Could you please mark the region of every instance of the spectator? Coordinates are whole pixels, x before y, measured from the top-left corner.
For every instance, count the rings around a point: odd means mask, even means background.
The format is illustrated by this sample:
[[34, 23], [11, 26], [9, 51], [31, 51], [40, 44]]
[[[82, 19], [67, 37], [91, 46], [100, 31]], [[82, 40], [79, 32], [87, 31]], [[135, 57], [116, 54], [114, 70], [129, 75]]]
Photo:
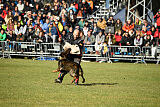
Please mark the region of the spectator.
[[19, 12], [17, 5], [14, 9], [14, 11], [12, 11], [13, 16], [17, 16], [17, 14], [20, 15], [20, 10]]
[[93, 29], [93, 33], [92, 31], [93, 35], [97, 35], [99, 31], [99, 30], [96, 23], [94, 23]]
[[82, 19], [78, 22], [78, 24], [80, 28], [80, 30], [82, 30], [85, 24], [84, 18], [80, 18]]
[[154, 27], [153, 25], [149, 31], [147, 31], [147, 35], [152, 35], [153, 37], [156, 31], [155, 25]]
[[60, 13], [60, 9], [59, 11], [58, 6], [54, 6], [53, 15], [55, 16], [59, 16]]
[[106, 26], [106, 22], [104, 18], [102, 18], [104, 19], [100, 18], [97, 23], [97, 27], [104, 31], [107, 25]]
[[141, 36], [145, 37], [147, 34], [147, 28], [148, 27], [144, 26], [142, 27], [142, 31], [141, 31], [143, 35]]
[[137, 35], [134, 40], [134, 45], [136, 46], [140, 46], [141, 48], [143, 41], [143, 40], [141, 36], [139, 35]]
[[128, 32], [132, 29], [134, 29], [134, 23], [131, 23], [131, 19], [130, 18], [127, 22], [127, 24], [126, 22], [122, 28], [123, 31], [128, 31]]
[[36, 36], [36, 42], [41, 43], [45, 43], [46, 39], [44, 35], [43, 31], [40, 31], [39, 35]]
[[142, 25], [141, 21], [137, 18], [136, 19], [134, 29], [137, 30], [142, 30]]
[[122, 30], [122, 23], [119, 18], [118, 20], [117, 18], [115, 25], [115, 32], [119, 32], [117, 31]]
[[7, 25], [7, 31], [14, 31], [14, 24], [13, 24], [11, 19], [10, 19]]
[[14, 31], [9, 31], [9, 33], [6, 38], [6, 41], [16, 41], [16, 35], [12, 32]]
[[54, 6], [55, 6], [59, 7], [60, 5], [59, 1], [58, 0], [54, 0], [53, 5]]
[[85, 37], [87, 37], [87, 34], [89, 33], [87, 33], [89, 29], [85, 24], [83, 30]]
[[160, 8], [159, 10], [154, 17], [156, 20], [157, 27], [160, 32]]
[[122, 46], [130, 46], [134, 43], [133, 42], [129, 36], [129, 33], [127, 32], [125, 32], [122, 37], [121, 41], [120, 42]]
[[99, 55], [101, 53], [99, 53], [104, 42], [105, 38], [105, 35], [104, 37], [103, 33], [101, 29], [100, 32], [99, 32], [97, 36], [96, 34], [95, 46], [96, 54]]
[[53, 23], [50, 23], [49, 27], [47, 31], [47, 34], [52, 37], [54, 43], [55, 42], [58, 41], [56, 39], [58, 34], [55, 26], [53, 26]]
[[112, 15], [111, 17], [110, 15], [110, 17], [107, 22], [107, 26], [113, 26], [111, 27], [115, 26], [115, 22]]
[[95, 36], [91, 34], [91, 31], [89, 31], [88, 30], [87, 35], [84, 40], [84, 44], [89, 45], [94, 45], [95, 43]]
[[149, 31], [151, 27], [151, 26], [145, 18], [143, 21], [144, 25], [143, 23], [142, 27], [146, 27], [147, 29], [147, 31]]
[[30, 26], [28, 31], [27, 29], [26, 36], [26, 42], [33, 42], [34, 41], [36, 37], [35, 38], [35, 33], [32, 27]]
[[31, 7], [29, 6], [29, 2], [27, 0], [26, 3], [24, 5], [25, 12], [31, 11]]
[[120, 29], [119, 31], [115, 33], [114, 38], [115, 36], [115, 41], [116, 41], [115, 45], [120, 45], [120, 42], [122, 38], [122, 31]]
[[144, 46], [146, 46], [147, 47], [152, 45], [153, 36], [148, 34], [146, 34], [148, 35], [144, 37]]
[[3, 29], [1, 29], [0, 36], [0, 41], [5, 41], [6, 39], [6, 34]]
[[43, 25], [42, 28], [45, 34], [46, 34], [49, 27], [49, 19], [46, 19], [46, 21]]
[[24, 30], [23, 25], [22, 27], [19, 21], [16, 29], [15, 27], [16, 40], [16, 41], [21, 42], [23, 42], [25, 38], [24, 36], [25, 32], [25, 28]]
[[18, 9], [22, 14], [24, 7], [24, 3], [23, 5], [21, 0], [19, 0], [18, 4], [17, 5]]
[[5, 18], [6, 25], [7, 24], [8, 24], [9, 19], [10, 20], [13, 20], [13, 16], [11, 11], [10, 10]]
[[116, 41], [115, 40], [115, 36], [114, 36], [110, 33], [106, 34], [108, 33], [105, 33], [105, 41], [104, 42], [109, 46], [114, 45]]
[[35, 31], [35, 35], [38, 36], [39, 34], [42, 30], [42, 29], [38, 23], [36, 24], [35, 25], [33, 28]]

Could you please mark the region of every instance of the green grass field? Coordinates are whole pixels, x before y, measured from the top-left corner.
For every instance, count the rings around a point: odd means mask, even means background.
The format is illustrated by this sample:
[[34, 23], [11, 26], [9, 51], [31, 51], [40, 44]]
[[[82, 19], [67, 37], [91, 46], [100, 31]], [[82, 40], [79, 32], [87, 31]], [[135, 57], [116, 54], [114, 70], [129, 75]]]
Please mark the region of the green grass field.
[[86, 79], [86, 83], [82, 84], [81, 81], [82, 79], [80, 77], [80, 85], [76, 86], [70, 83], [73, 78], [68, 75], [66, 75], [62, 84], [57, 84], [53, 81], [58, 77], [58, 73], [52, 73], [51, 71], [57, 68], [57, 61], [38, 61], [19, 59], [0, 59], [0, 107], [61, 107], [65, 107], [69, 106], [74, 107], [160, 107], [160, 65], [153, 64], [143, 65], [145, 64], [122, 63], [116, 63], [110, 64], [106, 63], [86, 62], [82, 62], [82, 66], [84, 70], [84, 75]]

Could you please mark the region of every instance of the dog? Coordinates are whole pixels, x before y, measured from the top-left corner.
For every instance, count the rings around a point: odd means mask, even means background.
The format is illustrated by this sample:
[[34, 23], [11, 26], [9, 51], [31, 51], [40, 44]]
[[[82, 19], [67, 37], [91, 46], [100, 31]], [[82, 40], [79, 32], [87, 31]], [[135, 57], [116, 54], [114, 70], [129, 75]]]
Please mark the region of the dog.
[[[71, 48], [66, 49], [63, 53], [62, 51], [60, 55], [60, 60], [58, 62], [58, 68], [54, 71], [52, 72], [60, 72], [61, 70], [65, 71], [70, 74], [71, 77], [72, 75], [73, 79], [71, 82], [71, 84], [75, 81], [77, 77], [81, 76], [83, 80], [82, 81], [83, 84], [85, 81], [85, 79], [83, 75], [83, 70], [81, 66], [81, 65], [78, 64], [78, 63], [68, 60], [68, 58], [70, 54]], [[76, 74], [76, 73], [79, 68], [79, 75]]]

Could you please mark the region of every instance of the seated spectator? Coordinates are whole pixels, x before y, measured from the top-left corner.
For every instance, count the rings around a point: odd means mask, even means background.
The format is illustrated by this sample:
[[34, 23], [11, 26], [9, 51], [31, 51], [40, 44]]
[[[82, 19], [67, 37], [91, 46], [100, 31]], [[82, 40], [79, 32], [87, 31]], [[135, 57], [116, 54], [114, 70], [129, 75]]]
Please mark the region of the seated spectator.
[[158, 28], [155, 32], [153, 37], [157, 39], [160, 39], [160, 31], [159, 33]]
[[144, 37], [144, 46], [146, 46], [147, 47], [152, 45], [153, 36], [148, 34], [146, 34], [148, 35]]
[[77, 10], [73, 3], [71, 3], [71, 4], [67, 11], [70, 12], [68, 11], [73, 10], [74, 14], [78, 11]]
[[85, 17], [86, 16], [91, 13], [91, 9], [89, 5], [86, 1], [87, 0], [82, 0], [82, 3], [80, 7], [84, 8], [83, 9], [83, 13]]
[[22, 14], [24, 7], [24, 5], [21, 0], [19, 0], [18, 4], [17, 5], [18, 9]]
[[53, 5], [54, 6], [60, 7], [58, 6], [60, 6], [60, 2], [58, 0], [54, 0]]
[[15, 3], [12, 1], [11, 3], [10, 10], [13, 11], [15, 7]]
[[102, 18], [104, 19], [100, 18], [97, 23], [97, 27], [104, 31], [107, 25], [106, 26], [106, 22], [104, 18]]
[[35, 31], [35, 35], [38, 36], [39, 34], [42, 30], [42, 29], [38, 23], [36, 24], [35, 25], [33, 28]]
[[110, 17], [107, 22], [107, 26], [113, 26], [111, 27], [115, 26], [115, 22], [112, 15], [111, 17], [110, 15]]
[[153, 25], [149, 31], [147, 31], [147, 35], [152, 35], [153, 37], [156, 31], [155, 25], [154, 27]]
[[10, 11], [8, 6], [5, 7], [5, 10], [4, 8], [3, 4], [1, 8], [2, 12], [1, 16], [4, 20], [7, 15], [9, 11]]
[[6, 39], [6, 34], [4, 30], [2, 29], [1, 28], [0, 35], [0, 41], [5, 41]]
[[53, 12], [54, 17], [55, 16], [59, 16], [60, 12], [60, 9], [59, 11], [58, 6], [55, 6]]
[[141, 21], [137, 18], [136, 19], [134, 29], [137, 30], [142, 30], [142, 25]]
[[143, 38], [139, 35], [137, 35], [134, 40], [134, 45], [136, 46], [140, 46], [141, 47], [143, 42]]
[[29, 6], [29, 2], [27, 0], [24, 5], [24, 8], [26, 12], [29, 11], [31, 11], [31, 7]]
[[72, 36], [73, 32], [73, 28], [71, 27], [69, 27], [69, 32], [68, 32], [66, 37], [63, 39], [67, 42], [71, 40], [73, 40], [73, 34]]
[[35, 38], [35, 33], [32, 27], [30, 25], [29, 30], [27, 30], [25, 34], [26, 38], [26, 42], [33, 42], [34, 41], [36, 37]]
[[49, 27], [49, 19], [46, 19], [46, 21], [43, 25], [42, 28], [45, 34], [46, 32], [47, 34], [47, 30]]
[[16, 35], [12, 32], [14, 31], [9, 31], [9, 34], [7, 34], [6, 41], [16, 41]]
[[82, 19], [78, 22], [78, 24], [80, 28], [80, 30], [83, 30], [83, 28], [85, 24], [84, 18], [80, 18]]
[[142, 29], [142, 31], [141, 31], [143, 35], [142, 35], [144, 38], [147, 34], [147, 30], [146, 26], [143, 26]]
[[13, 24], [11, 19], [10, 19], [7, 25], [7, 31], [9, 32], [10, 31], [14, 31], [14, 24]]
[[122, 30], [122, 23], [119, 18], [118, 20], [117, 18], [115, 25], [115, 32], [119, 32], [117, 31]]
[[88, 30], [87, 35], [84, 40], [84, 44], [89, 45], [94, 45], [95, 43], [95, 36], [91, 34], [91, 31], [89, 31]]
[[19, 12], [17, 5], [14, 9], [14, 11], [12, 11], [13, 17], [14, 15], [15, 17], [16, 13], [18, 14], [16, 15], [20, 15], [20, 10]]
[[134, 23], [131, 23], [131, 19], [130, 18], [127, 22], [127, 24], [126, 22], [122, 28], [123, 31], [128, 31], [128, 32], [132, 29], [134, 29]]
[[62, 32], [64, 28], [63, 27], [62, 23], [60, 21], [60, 17], [59, 16], [55, 16], [53, 24], [55, 28], [56, 27], [57, 32], [60, 37], [60, 32]]
[[143, 23], [142, 27], [146, 27], [147, 29], [147, 31], [149, 31], [151, 27], [151, 26], [146, 19], [143, 19]]
[[122, 38], [122, 31], [120, 29], [119, 31], [115, 33], [114, 38], [115, 36], [115, 41], [116, 41], [115, 45], [120, 45], [120, 42]]
[[87, 37], [87, 34], [89, 33], [87, 33], [89, 29], [85, 24], [83, 30], [85, 37]]
[[56, 42], [56, 39], [58, 35], [57, 30], [55, 26], [53, 26], [53, 23], [50, 23], [49, 28], [47, 30], [47, 35], [51, 36], [53, 40], [53, 42]]
[[99, 53], [101, 49], [105, 39], [105, 35], [104, 37], [103, 33], [101, 29], [100, 32], [99, 32], [97, 36], [96, 34], [95, 46], [96, 54], [99, 54], [97, 55], [101, 54]]
[[106, 34], [105, 32], [105, 41], [104, 42], [109, 46], [114, 45], [116, 41], [115, 42], [115, 37], [110, 33]]
[[9, 20], [13, 20], [13, 16], [11, 11], [9, 11], [9, 12], [5, 18], [6, 25], [7, 23], [8, 25]]
[[39, 35], [37, 36], [36, 37], [36, 42], [39, 43], [45, 43], [46, 41], [46, 39], [44, 35], [43, 31], [40, 31]]
[[25, 30], [23, 27], [23, 25], [22, 27], [19, 21], [16, 29], [15, 27], [16, 40], [16, 41], [20, 42], [24, 42], [25, 38], [25, 36], [24, 35], [26, 31]]
[[157, 19], [156, 20], [157, 27], [160, 32], [160, 8], [159, 10], [153, 18]]
[[98, 34], [99, 30], [99, 28], [98, 28], [96, 23], [94, 23], [93, 28], [93, 32], [92, 32], [94, 36]]
[[2, 23], [2, 28], [6, 31], [7, 30], [7, 26], [5, 22]]
[[122, 37], [121, 41], [120, 42], [122, 46], [132, 46], [133, 42], [129, 36], [129, 33], [127, 32], [125, 32]]

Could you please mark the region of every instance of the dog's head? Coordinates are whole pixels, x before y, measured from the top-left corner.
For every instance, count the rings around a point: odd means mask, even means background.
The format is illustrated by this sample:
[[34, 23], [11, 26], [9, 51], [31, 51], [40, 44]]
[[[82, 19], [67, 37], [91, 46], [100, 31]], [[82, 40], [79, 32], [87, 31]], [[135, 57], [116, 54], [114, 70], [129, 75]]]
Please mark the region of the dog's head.
[[70, 54], [71, 48], [69, 48], [67, 49], [62, 52], [61, 52], [60, 56], [60, 60], [65, 59], [67, 59], [68, 54]]

